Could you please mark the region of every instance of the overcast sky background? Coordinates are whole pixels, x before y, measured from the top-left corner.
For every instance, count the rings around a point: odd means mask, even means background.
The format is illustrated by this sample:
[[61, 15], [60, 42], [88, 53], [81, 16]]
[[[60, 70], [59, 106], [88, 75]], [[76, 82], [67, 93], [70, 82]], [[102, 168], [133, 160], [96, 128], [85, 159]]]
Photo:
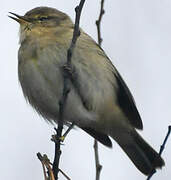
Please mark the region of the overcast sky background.
[[[140, 134], [158, 151], [171, 122], [171, 38], [171, 0], [105, 0], [105, 13], [102, 24], [103, 48], [106, 52], [121, 74], [131, 90], [144, 123], [144, 131]], [[41, 165], [36, 156], [36, 152], [46, 153], [53, 161], [54, 145], [50, 140], [53, 131], [53, 127], [44, 122], [32, 109], [24, 100], [18, 81], [17, 70], [18, 33], [19, 25], [7, 17], [9, 11], [22, 15], [27, 11], [38, 6], [51, 6], [67, 13], [74, 19], [75, 16], [74, 7], [78, 4], [79, 0], [38, 0], [34, 1], [12, 0], [1, 0], [0, 23], [0, 50], [1, 54], [0, 67], [0, 115], [1, 119], [0, 132], [0, 179], [7, 180], [38, 180], [43, 179], [43, 174]], [[67, 136], [64, 147], [62, 145], [62, 155], [60, 167], [73, 180], [91, 180], [95, 179], [95, 171], [93, 145], [93, 139], [82, 131], [78, 129], [73, 131]], [[131, 179], [146, 180], [145, 176], [140, 173], [117, 144], [113, 141], [113, 149], [109, 149], [100, 144], [100, 161], [103, 166], [101, 176], [101, 180], [109, 180], [113, 179], [122, 180]], [[99, 15], [100, 0], [86, 0], [81, 19], [81, 27], [96, 40], [96, 30], [95, 21]], [[162, 170], [157, 172], [152, 179], [155, 180], [169, 180], [171, 177], [171, 136], [163, 155], [166, 165]], [[60, 180], [65, 180], [61, 175]]]

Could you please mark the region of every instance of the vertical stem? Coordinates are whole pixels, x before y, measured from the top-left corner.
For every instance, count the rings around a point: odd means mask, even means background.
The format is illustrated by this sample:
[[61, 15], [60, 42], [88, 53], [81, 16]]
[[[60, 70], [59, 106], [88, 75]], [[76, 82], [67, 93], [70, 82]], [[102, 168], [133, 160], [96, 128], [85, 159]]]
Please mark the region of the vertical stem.
[[[99, 159], [98, 144], [97, 140], [94, 140], [94, 151], [95, 157], [96, 173], [96, 180], [100, 180], [100, 174], [102, 169], [102, 165], [100, 163]], [[98, 43], [100, 47], [102, 42], [101, 32], [101, 28], [100, 28], [102, 17], [104, 14], [105, 13], [104, 8], [104, 0], [101, 0], [101, 4], [99, 17], [97, 21], [96, 22], [97, 29]]]
[[100, 174], [102, 167], [100, 164], [99, 159], [98, 147], [98, 143], [97, 140], [94, 140], [94, 150], [95, 158], [96, 172], [96, 180], [100, 180]]
[[65, 104], [66, 104], [68, 94], [70, 90], [70, 82], [73, 81], [72, 76], [72, 66], [71, 61], [73, 52], [76, 44], [77, 38], [78, 38], [80, 34], [79, 25], [81, 13], [85, 0], [81, 0], [78, 6], [75, 8], [76, 14], [74, 29], [72, 40], [69, 48], [67, 52], [67, 62], [66, 66], [63, 67], [63, 74], [64, 84], [63, 91], [63, 95], [59, 103], [59, 116], [58, 127], [59, 128], [55, 129], [57, 133], [56, 137], [55, 146], [55, 155], [53, 165], [53, 171], [55, 179], [56, 180], [58, 180], [59, 164], [59, 162], [61, 154], [61, 150], [60, 145], [61, 145], [61, 141], [60, 137], [62, 136], [63, 125], [64, 115]]

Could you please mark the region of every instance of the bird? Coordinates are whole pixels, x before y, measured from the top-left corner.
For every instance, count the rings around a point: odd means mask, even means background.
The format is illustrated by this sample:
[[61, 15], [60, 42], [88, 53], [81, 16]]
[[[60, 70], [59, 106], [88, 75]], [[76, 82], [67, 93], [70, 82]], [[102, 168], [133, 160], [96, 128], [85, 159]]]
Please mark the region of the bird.
[[[149, 175], [154, 169], [164, 167], [164, 161], [160, 156], [141, 136], [136, 130], [143, 130], [143, 125], [142, 120], [136, 106], [135, 101], [129, 89], [116, 68], [101, 47], [86, 33], [80, 28], [80, 33], [73, 53], [71, 62], [74, 69], [74, 76], [73, 81], [69, 80], [70, 91], [68, 94], [64, 110], [64, 124], [68, 125], [72, 123], [83, 130], [102, 144], [108, 147], [112, 147], [112, 143], [111, 138], [117, 142], [118, 144], [127, 155], [137, 168], [141, 172], [145, 175]], [[18, 75], [22, 90], [25, 98], [32, 107], [47, 121], [53, 123], [58, 123], [59, 119], [59, 103], [62, 97], [64, 84], [63, 68], [67, 61], [67, 51], [70, 46], [71, 40], [73, 35], [74, 25], [70, 17], [66, 14], [54, 8], [48, 7], [37, 7], [27, 12], [22, 16], [14, 13], [10, 13], [14, 16], [8, 16], [20, 24], [19, 42], [20, 46], [18, 53]]]

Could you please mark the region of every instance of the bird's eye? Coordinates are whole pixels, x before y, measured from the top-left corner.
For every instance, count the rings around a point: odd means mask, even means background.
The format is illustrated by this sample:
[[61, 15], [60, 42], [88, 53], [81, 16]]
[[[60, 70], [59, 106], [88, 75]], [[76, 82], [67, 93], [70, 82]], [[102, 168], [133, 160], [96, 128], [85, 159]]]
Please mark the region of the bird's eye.
[[37, 19], [40, 21], [44, 21], [48, 19], [48, 17], [41, 17]]

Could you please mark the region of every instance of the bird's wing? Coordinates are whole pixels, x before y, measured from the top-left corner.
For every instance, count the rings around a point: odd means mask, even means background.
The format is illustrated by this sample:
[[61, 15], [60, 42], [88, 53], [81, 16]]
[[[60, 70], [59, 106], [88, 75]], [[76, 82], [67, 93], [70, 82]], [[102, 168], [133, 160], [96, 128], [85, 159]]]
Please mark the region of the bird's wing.
[[[131, 93], [121, 76], [110, 60], [106, 55], [102, 48], [98, 46], [95, 41], [92, 40], [88, 35], [84, 34], [78, 38], [80, 38], [80, 42], [83, 42], [79, 46], [79, 42], [78, 40], [78, 45], [81, 52], [86, 58], [84, 68], [90, 68], [92, 69], [86, 72], [93, 72], [89, 78], [87, 74], [87, 79], [83, 80], [84, 76], [83, 78], [82, 76], [83, 82], [87, 81], [88, 78], [89, 80], [88, 84], [94, 77], [94, 83], [92, 86], [92, 81], [91, 84], [87, 85], [86, 90], [87, 91], [93, 92], [93, 90], [87, 88], [93, 87], [99, 83], [100, 84], [106, 84], [102, 82], [104, 79], [104, 81], [109, 80], [114, 87], [114, 92], [116, 96], [117, 102], [119, 106], [122, 110], [129, 121], [134, 127], [138, 129], [142, 129], [143, 127], [142, 121], [138, 111], [136, 107], [135, 102]], [[94, 103], [92, 103], [94, 97], [93, 96], [86, 101], [87, 98], [83, 96], [85, 95], [80, 94], [85, 105], [85, 108], [87, 104], [87, 109], [89, 109], [89, 106]], [[98, 98], [102, 97], [101, 93], [98, 97], [98, 87], [96, 93], [96, 98]], [[81, 47], [83, 43], [85, 43], [84, 48]], [[90, 44], [87, 48], [86, 46], [87, 44]], [[90, 95], [94, 93], [92, 93], [86, 93]], [[93, 54], [90, 56], [91, 52]], [[83, 36], [84, 35], [84, 39], [82, 38]], [[91, 44], [91, 49], [90, 50], [90, 46]], [[100, 80], [101, 77], [101, 81]]]
[[135, 128], [139, 129], [143, 129], [143, 126], [142, 121], [136, 106], [135, 103], [134, 99], [129, 89], [119, 73], [115, 68], [116, 72], [115, 70], [114, 75], [117, 81], [118, 87], [117, 95], [118, 103], [120, 107], [128, 118], [130, 122]]
[[91, 128], [83, 127], [85, 128], [80, 128], [83, 130], [87, 133], [93, 137], [97, 140], [104, 145], [108, 147], [112, 147], [112, 143], [109, 137], [106, 135]]
[[116, 82], [118, 87], [117, 90], [117, 100], [120, 107], [125, 114], [128, 118], [128, 119], [133, 126], [138, 129], [143, 129], [143, 124], [139, 113], [135, 104], [134, 98], [133, 97], [129, 89], [124, 81], [116, 68], [112, 63], [108, 57], [106, 55], [103, 49], [97, 44], [96, 45], [100, 48], [101, 52], [100, 54], [106, 58], [106, 61], [108, 61], [108, 66], [113, 67], [108, 69], [113, 69], [114, 79], [114, 85]]

